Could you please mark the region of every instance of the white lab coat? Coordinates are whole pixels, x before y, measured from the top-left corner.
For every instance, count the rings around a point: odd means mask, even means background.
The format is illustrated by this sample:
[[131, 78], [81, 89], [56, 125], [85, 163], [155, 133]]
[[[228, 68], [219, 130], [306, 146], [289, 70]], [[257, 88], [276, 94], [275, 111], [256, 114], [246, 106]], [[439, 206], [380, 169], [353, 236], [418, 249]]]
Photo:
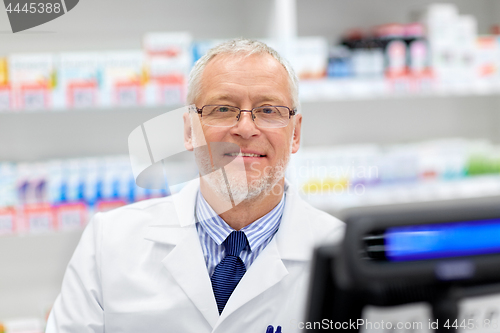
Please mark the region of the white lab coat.
[[223, 312], [219, 315], [204, 257], [196, 229], [194, 215], [196, 194], [199, 188], [199, 181], [194, 181], [176, 195], [137, 203], [95, 216], [85, 230], [65, 273], [61, 293], [57, 299], [48, 320], [46, 333], [114, 332], [147, 333], [164, 332], [196, 332], [265, 333], [268, 325], [282, 326], [282, 333], [299, 332], [298, 323], [303, 321], [312, 251], [315, 245], [328, 241], [338, 241], [343, 235], [343, 223], [331, 216], [314, 208], [305, 202], [286, 185], [286, 203], [280, 227], [276, 235], [248, 269], [228, 301]]

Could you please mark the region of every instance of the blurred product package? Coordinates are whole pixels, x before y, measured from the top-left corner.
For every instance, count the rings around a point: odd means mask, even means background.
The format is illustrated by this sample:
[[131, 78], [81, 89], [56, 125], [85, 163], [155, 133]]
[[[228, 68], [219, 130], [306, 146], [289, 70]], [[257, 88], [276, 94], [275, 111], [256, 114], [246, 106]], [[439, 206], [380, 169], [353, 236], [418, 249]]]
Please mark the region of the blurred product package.
[[[313, 204], [323, 204], [329, 207], [339, 207], [360, 206], [379, 203], [389, 203], [495, 195], [500, 194], [500, 148], [484, 140], [449, 139], [384, 146], [371, 144], [330, 147], [306, 148], [293, 156], [286, 176], [296, 184], [301, 194]], [[91, 215], [98, 211], [104, 211], [149, 198], [166, 196], [181, 189], [185, 182], [197, 176], [196, 164], [191, 161], [171, 161], [166, 166], [168, 186], [160, 190], [144, 189], [136, 186], [128, 156], [106, 156], [43, 161], [31, 163], [0, 162], [0, 234], [15, 234], [48, 232], [80, 229], [84, 227]]]
[[404, 40], [407, 47], [407, 56], [406, 63], [409, 74], [416, 77], [427, 74], [431, 67], [430, 60], [430, 50], [425, 34], [425, 29], [423, 25], [419, 23], [405, 24], [404, 31]]
[[301, 80], [310, 79], [321, 79], [326, 76], [328, 64], [328, 51], [329, 47], [327, 39], [322, 37], [300, 37], [293, 42], [291, 47], [292, 51], [288, 57], [289, 60], [297, 75]]
[[[366, 33], [359, 29], [351, 29], [342, 39], [340, 45], [345, 49], [343, 58], [350, 54], [352, 65], [352, 75], [356, 77], [381, 77], [385, 76], [390, 79], [409, 76], [416, 78], [428, 75], [431, 69], [430, 58], [430, 51], [424, 31], [423, 25], [419, 23], [403, 24], [392, 23], [374, 27], [370, 33]], [[338, 57], [334, 52], [333, 59], [330, 55], [330, 62], [336, 62]], [[333, 72], [333, 76], [340, 76]]]
[[60, 54], [56, 57], [57, 69], [57, 85], [54, 92], [54, 108], [58, 109], [79, 108], [89, 108], [96, 107], [102, 104], [103, 76], [105, 65], [104, 58], [101, 53], [95, 52], [75, 53], [64, 53]]
[[498, 36], [479, 36], [477, 40], [476, 47], [476, 65], [477, 77], [480, 82], [486, 82], [498, 79], [499, 75], [500, 53], [500, 47], [499, 43]]
[[353, 27], [342, 37], [338, 45], [330, 47], [327, 76], [334, 78], [351, 77], [355, 79], [377, 78], [385, 80], [387, 92], [426, 92], [455, 91], [461, 93], [486, 93], [496, 91], [500, 81], [500, 50], [498, 33], [490, 35], [478, 35], [478, 21], [473, 15], [460, 14], [456, 5], [448, 3], [433, 3], [412, 15], [412, 23], [407, 24], [395, 23], [383, 24], [368, 30]]
[[181, 189], [187, 179], [192, 179], [198, 174], [194, 163], [182, 161], [168, 163], [168, 181], [180, 185], [173, 188], [166, 188], [157, 190], [145, 189], [136, 186], [128, 156], [107, 156], [99, 157], [78, 158], [27, 163], [0, 162], [0, 235], [49, 232], [55, 231], [78, 230], [84, 227], [91, 216], [96, 212], [110, 210], [131, 203], [147, 199], [166, 196]]
[[328, 210], [375, 204], [392, 204], [400, 202], [430, 201], [441, 199], [454, 199], [478, 196], [500, 195], [500, 148], [484, 140], [446, 139], [425, 142], [384, 146], [372, 145], [354, 145], [334, 147], [321, 147], [305, 149], [292, 157], [291, 165], [286, 174], [295, 184], [302, 196], [311, 203]]
[[330, 47], [329, 52], [329, 57], [327, 71], [327, 76], [334, 78], [340, 78], [351, 77], [353, 74], [353, 65], [351, 59], [351, 51], [347, 46], [343, 45], [338, 45]]
[[474, 79], [478, 73], [475, 73], [476, 42], [478, 34], [477, 22], [476, 18], [471, 15], [460, 15], [457, 6], [453, 4], [448, 4], [438, 3], [436, 4], [430, 4], [421, 15], [420, 20], [425, 26], [431, 50], [433, 70], [441, 83], [445, 85], [454, 83], [454, 82]]
[[193, 55], [192, 48], [192, 36], [186, 32], [171, 33], [163, 32], [152, 32], [145, 35], [143, 39], [143, 46], [146, 58], [146, 72], [147, 84], [145, 93], [146, 97], [146, 104], [151, 105], [168, 105], [185, 103], [188, 75], [193, 63], [192, 59]]
[[37, 110], [50, 109], [52, 106], [52, 90], [55, 85], [55, 72], [54, 55], [47, 53], [41, 54], [13, 54], [8, 57], [8, 69], [9, 83], [13, 100], [12, 107], [16, 110]]
[[[456, 5], [448, 3], [432, 3], [412, 15], [409, 23], [388, 23], [375, 26], [369, 29], [351, 28], [342, 36], [337, 44], [329, 45], [328, 38], [320, 36], [299, 37], [286, 43], [270, 39], [262, 40], [286, 55], [300, 79], [307, 81], [301, 86], [314, 85], [310, 89], [305, 87], [307, 99], [312, 100], [319, 95], [332, 96], [336, 98], [385, 95], [390, 96], [401, 93], [491, 93], [500, 90], [500, 38], [498, 34], [478, 36], [478, 21], [473, 15], [460, 14]], [[0, 111], [61, 110], [102, 108], [141, 107], [151, 107], [165, 105], [180, 105], [186, 102], [187, 79], [193, 64], [211, 48], [223, 41], [218, 39], [195, 41], [189, 32], [151, 32], [145, 34], [142, 41], [143, 48], [136, 50], [120, 50], [100, 52], [66, 52], [55, 54], [13, 54], [0, 59]], [[342, 79], [340, 84], [332, 84], [327, 78]]]
[[142, 50], [129, 50], [131, 51], [107, 52], [104, 56], [104, 62], [101, 107], [121, 107], [136, 106], [144, 104], [143, 88], [144, 82], [144, 77], [145, 57]]
[[351, 50], [353, 70], [353, 75], [359, 77], [381, 77], [384, 73], [386, 60], [384, 51], [384, 44], [382, 40], [371, 36], [365, 37], [360, 30], [355, 29], [348, 34], [348, 36], [343, 40], [342, 44], [346, 46]]
[[8, 78], [8, 67], [7, 69], [8, 63], [7, 58], [0, 58], [0, 112], [8, 110], [12, 108], [11, 93], [10, 88], [8, 84], [9, 83]]
[[16, 212], [15, 207], [17, 207], [16, 182], [17, 177], [16, 166], [14, 163], [4, 162], [0, 164], [0, 235], [11, 234], [15, 231], [15, 218]]

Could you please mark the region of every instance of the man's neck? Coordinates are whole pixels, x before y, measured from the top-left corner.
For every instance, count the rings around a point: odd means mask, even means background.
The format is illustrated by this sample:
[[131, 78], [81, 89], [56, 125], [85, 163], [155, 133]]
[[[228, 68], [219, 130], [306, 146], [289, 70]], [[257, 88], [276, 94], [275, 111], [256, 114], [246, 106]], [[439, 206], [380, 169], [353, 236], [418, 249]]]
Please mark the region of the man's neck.
[[[231, 227], [236, 230], [239, 230], [259, 219], [264, 216], [277, 206], [283, 197], [284, 183], [284, 179], [281, 179], [273, 188], [274, 190], [264, 193], [253, 199], [243, 201], [234, 207], [219, 214], [220, 217]], [[210, 206], [217, 212], [217, 207], [221, 207], [220, 200], [218, 197], [205, 182], [201, 181], [200, 186], [201, 193]]]

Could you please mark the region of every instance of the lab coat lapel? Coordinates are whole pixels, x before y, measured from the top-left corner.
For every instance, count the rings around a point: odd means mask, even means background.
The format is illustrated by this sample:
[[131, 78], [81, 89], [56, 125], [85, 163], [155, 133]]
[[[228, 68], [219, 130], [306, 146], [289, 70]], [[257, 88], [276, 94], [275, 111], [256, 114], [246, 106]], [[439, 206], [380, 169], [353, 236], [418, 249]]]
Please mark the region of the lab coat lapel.
[[217, 306], [213, 292], [198, 234], [196, 229], [194, 215], [195, 203], [195, 199], [199, 186], [199, 181], [195, 180], [189, 184], [177, 195], [171, 197], [171, 208], [169, 211], [173, 216], [168, 216], [168, 222], [149, 226], [146, 232], [145, 238], [156, 242], [175, 246], [162, 261], [162, 263], [189, 298], [202, 314], [211, 326], [214, 327], [219, 317]]
[[240, 281], [228, 301], [215, 328], [220, 325], [223, 321], [235, 311], [262, 293], [278, 283], [289, 273], [282, 261], [275, 240], [272, 240], [260, 254], [249, 268]]
[[299, 196], [298, 192], [287, 181], [286, 186], [286, 203], [279, 230], [275, 237], [280, 255], [282, 260], [303, 261], [309, 261], [312, 255], [311, 250], [315, 245], [314, 233], [311, 228], [310, 217], [308, 213], [309, 209], [306, 204]]
[[212, 327], [214, 327], [219, 317], [216, 303], [202, 250], [196, 228], [193, 224], [192, 226], [182, 228], [186, 231], [185, 237], [175, 247], [162, 261], [163, 264], [198, 309], [203, 315]]

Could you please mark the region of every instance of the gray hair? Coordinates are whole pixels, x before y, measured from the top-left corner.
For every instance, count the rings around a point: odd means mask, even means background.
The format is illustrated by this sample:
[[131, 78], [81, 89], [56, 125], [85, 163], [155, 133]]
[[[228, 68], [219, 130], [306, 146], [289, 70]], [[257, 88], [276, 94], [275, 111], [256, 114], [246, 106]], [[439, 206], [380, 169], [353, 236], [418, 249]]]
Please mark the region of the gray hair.
[[237, 54], [242, 54], [246, 56], [249, 56], [253, 54], [269, 54], [281, 64], [285, 69], [288, 75], [289, 86], [293, 104], [293, 108], [299, 108], [298, 87], [298, 79], [294, 71], [289, 62], [280, 56], [277, 51], [276, 51], [264, 43], [259, 41], [240, 38], [227, 41], [212, 48], [202, 57], [196, 62], [189, 75], [187, 98], [188, 104], [194, 104], [194, 102], [199, 95], [201, 90], [201, 79], [203, 72], [209, 61], [219, 54], [228, 54], [232, 55]]

